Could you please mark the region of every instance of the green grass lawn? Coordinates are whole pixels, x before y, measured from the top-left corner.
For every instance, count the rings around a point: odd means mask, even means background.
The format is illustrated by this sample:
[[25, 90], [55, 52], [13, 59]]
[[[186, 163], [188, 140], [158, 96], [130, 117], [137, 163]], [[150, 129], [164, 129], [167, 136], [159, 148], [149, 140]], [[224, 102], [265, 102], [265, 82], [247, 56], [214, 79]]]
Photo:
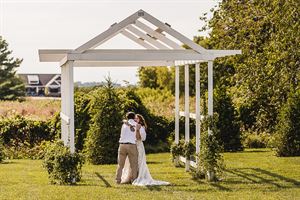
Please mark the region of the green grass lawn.
[[170, 154], [166, 153], [162, 154], [154, 154], [148, 155], [148, 161], [150, 170], [154, 178], [171, 182], [172, 186], [140, 187], [128, 185], [116, 185], [114, 182], [114, 177], [116, 165], [85, 165], [83, 169], [83, 177], [82, 182], [75, 186], [67, 186], [49, 185], [46, 172], [42, 167], [42, 161], [38, 160], [12, 160], [0, 165], [0, 199], [10, 199], [14, 200], [19, 199], [124, 199], [142, 199], [146, 200], [151, 199], [277, 199], [300, 199], [300, 157], [280, 158], [275, 157], [271, 151], [267, 150], [250, 149], [240, 153], [228, 153], [224, 154], [226, 164], [227, 168], [224, 179], [220, 182], [210, 184], [203, 181], [192, 180], [190, 173], [185, 173], [183, 168], [175, 168], [170, 161]]

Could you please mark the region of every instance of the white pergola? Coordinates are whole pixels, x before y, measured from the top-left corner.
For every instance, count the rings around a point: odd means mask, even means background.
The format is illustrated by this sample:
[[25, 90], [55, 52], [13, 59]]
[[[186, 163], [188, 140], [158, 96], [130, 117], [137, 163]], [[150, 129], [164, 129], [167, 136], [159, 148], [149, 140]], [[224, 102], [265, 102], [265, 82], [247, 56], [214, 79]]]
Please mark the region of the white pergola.
[[[209, 50], [202, 47], [175, 30], [169, 24], [164, 23], [142, 10], [140, 10], [118, 23], [112, 24], [107, 30], [75, 49], [43, 49], [39, 50], [39, 58], [41, 62], [58, 62], [61, 69], [61, 115], [62, 133], [61, 137], [65, 144], [70, 147], [71, 152], [75, 152], [74, 135], [74, 92], [73, 67], [109, 67], [132, 66], [175, 66], [175, 142], [179, 143], [179, 120], [180, 116], [185, 117], [185, 142], [190, 140], [189, 122], [190, 118], [196, 119], [196, 152], [199, 153], [200, 149], [200, 124], [201, 120], [200, 107], [200, 62], [208, 62], [208, 115], [213, 115], [213, 60], [219, 57], [241, 54], [241, 50]], [[128, 49], [94, 49], [104, 43], [118, 34], [121, 34], [145, 48], [136, 50]], [[196, 78], [196, 113], [189, 113], [189, 64], [195, 64]], [[181, 112], [179, 109], [179, 66], [184, 65], [185, 73], [185, 109]], [[189, 165], [195, 165], [195, 162], [191, 162], [182, 157], [180, 159], [186, 163], [186, 170], [189, 170]], [[187, 45], [191, 49], [184, 49], [182, 45]]]

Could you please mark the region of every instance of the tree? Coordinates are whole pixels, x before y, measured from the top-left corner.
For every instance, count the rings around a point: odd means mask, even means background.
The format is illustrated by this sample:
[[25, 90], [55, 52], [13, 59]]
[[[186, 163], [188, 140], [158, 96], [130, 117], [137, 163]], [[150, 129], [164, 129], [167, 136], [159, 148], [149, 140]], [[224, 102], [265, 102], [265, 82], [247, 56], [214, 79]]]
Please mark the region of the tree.
[[223, 147], [224, 151], [238, 151], [243, 150], [241, 140], [240, 126], [238, 122], [237, 115], [237, 114], [233, 105], [231, 97], [227, 94], [226, 89], [227, 88], [221, 87], [222, 88], [217, 87], [215, 90], [214, 95], [214, 111], [219, 114], [218, 115], [218, 121], [216, 122], [216, 126], [219, 131], [216, 133], [216, 137], [218, 141]]
[[141, 87], [145, 87], [154, 88], [154, 89], [158, 88], [157, 77], [156, 68], [154, 67], [140, 67], [138, 71], [139, 83], [139, 84]]
[[165, 89], [170, 89], [170, 85], [172, 82], [172, 74], [170, 70], [166, 67], [140, 67], [138, 71], [138, 75], [140, 80], [138, 84], [142, 87], [146, 87], [156, 89], [162, 89], [167, 88]]
[[119, 144], [118, 142], [120, 134], [120, 129], [122, 122], [122, 111], [120, 102], [121, 102], [110, 78], [107, 78], [107, 82], [105, 87], [103, 89], [99, 89], [94, 92], [91, 102], [90, 112], [92, 113], [91, 125], [88, 131], [87, 136], [86, 148], [87, 156], [88, 160], [93, 164], [109, 164], [116, 163], [117, 161], [118, 148]]
[[[223, 0], [217, 9], [213, 9], [213, 16], [209, 21], [206, 15], [201, 17], [207, 24], [199, 31], [210, 31], [208, 38], [199, 37], [195, 39], [201, 44], [204, 44], [207, 49], [242, 49], [242, 55], [223, 59], [218, 59], [216, 63], [217, 68], [214, 72], [218, 73], [219, 68], [221, 73], [219, 77], [223, 77], [227, 79], [227, 84], [230, 88], [233, 99], [240, 112], [244, 127], [254, 129], [261, 131], [273, 132], [277, 121], [278, 110], [286, 101], [289, 91], [299, 89], [300, 72], [300, 55], [299, 51], [300, 39], [299, 35], [300, 29], [300, 23], [299, 19], [300, 11], [300, 2], [296, 0], [270, 0], [262, 1], [258, 0], [248, 1]], [[231, 68], [231, 70], [227, 77], [226, 71]]]
[[172, 73], [171, 72], [168, 67], [156, 67], [157, 79], [157, 83], [159, 87], [159, 89], [165, 89], [165, 88], [169, 90], [170, 89], [170, 85], [173, 79]]
[[298, 92], [291, 92], [288, 99], [286, 104], [283, 106], [279, 115], [279, 122], [276, 128], [275, 142], [275, 146], [276, 152], [278, 156], [300, 156], [300, 91], [296, 91]]
[[17, 77], [16, 78], [16, 73], [15, 69], [20, 66], [22, 60], [21, 60], [17, 58], [16, 59], [12, 57], [11, 56], [12, 51], [8, 51], [8, 44], [0, 35], [0, 100], [13, 100], [17, 99], [17, 98], [25, 95], [25, 89], [24, 85], [21, 80]]

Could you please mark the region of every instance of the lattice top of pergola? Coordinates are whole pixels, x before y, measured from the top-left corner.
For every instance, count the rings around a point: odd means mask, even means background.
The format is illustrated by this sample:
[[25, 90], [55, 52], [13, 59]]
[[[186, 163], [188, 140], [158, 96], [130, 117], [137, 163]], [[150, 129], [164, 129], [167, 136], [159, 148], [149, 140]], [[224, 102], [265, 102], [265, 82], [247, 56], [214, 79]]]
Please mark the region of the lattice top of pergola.
[[[115, 23], [102, 33], [75, 49], [45, 49], [39, 50], [39, 57], [41, 62], [60, 62], [60, 67], [68, 61], [74, 61], [73, 66], [78, 67], [103, 66], [107, 67], [112, 66], [172, 66], [180, 64], [194, 63], [212, 60], [218, 57], [222, 57], [232, 55], [241, 54], [241, 50], [208, 50], [202, 47], [172, 28], [169, 24], [164, 23], [142, 10], [139, 10], [119, 23]], [[118, 34], [122, 34], [131, 40], [142, 46], [144, 49], [94, 49]], [[190, 49], [183, 49], [183, 45], [190, 47]]]

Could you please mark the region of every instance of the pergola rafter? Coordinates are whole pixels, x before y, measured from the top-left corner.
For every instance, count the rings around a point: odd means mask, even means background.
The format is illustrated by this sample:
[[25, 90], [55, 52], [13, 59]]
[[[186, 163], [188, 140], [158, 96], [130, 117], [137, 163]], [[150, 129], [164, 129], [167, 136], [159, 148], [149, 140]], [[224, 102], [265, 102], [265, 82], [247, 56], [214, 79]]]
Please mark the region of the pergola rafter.
[[[58, 62], [61, 67], [61, 108], [62, 130], [62, 139], [66, 145], [70, 146], [71, 152], [75, 152], [74, 135], [74, 94], [73, 71], [74, 67], [99, 67], [158, 66], [175, 66], [175, 142], [179, 143], [179, 117], [184, 116], [186, 121], [185, 126], [185, 141], [188, 142], [190, 138], [189, 129], [189, 119], [193, 117], [196, 121], [196, 152], [199, 153], [200, 149], [200, 122], [202, 117], [200, 113], [200, 62], [208, 62], [208, 114], [213, 115], [213, 60], [219, 57], [241, 54], [241, 50], [209, 50], [202, 47], [174, 29], [169, 24], [164, 23], [142, 10], [140, 10], [118, 23], [113, 24], [105, 31], [75, 49], [49, 49], [39, 50], [39, 58], [41, 62]], [[117, 35], [121, 34], [143, 47], [145, 49], [95, 49], [100, 45]], [[196, 72], [196, 113], [189, 113], [189, 64], [195, 64]], [[179, 66], [184, 65], [185, 77], [185, 111], [180, 113], [179, 106]], [[186, 163], [186, 170], [189, 170], [190, 161], [184, 158], [180, 159]], [[153, 28], [139, 20], [141, 18], [157, 28]], [[182, 45], [187, 45], [191, 49], [184, 49]], [[192, 166], [196, 166], [195, 162], [191, 162]], [[167, 34], [177, 40], [168, 37]], [[179, 45], [178, 41], [182, 42]]]

